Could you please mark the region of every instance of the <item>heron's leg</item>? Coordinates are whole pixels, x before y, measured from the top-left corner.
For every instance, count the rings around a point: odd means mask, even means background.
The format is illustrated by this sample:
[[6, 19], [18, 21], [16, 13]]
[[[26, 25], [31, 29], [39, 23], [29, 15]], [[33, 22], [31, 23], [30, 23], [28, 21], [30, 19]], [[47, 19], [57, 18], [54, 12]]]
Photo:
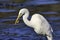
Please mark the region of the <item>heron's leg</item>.
[[49, 40], [53, 40], [53, 39], [51, 32], [48, 36], [47, 34], [47, 39]]

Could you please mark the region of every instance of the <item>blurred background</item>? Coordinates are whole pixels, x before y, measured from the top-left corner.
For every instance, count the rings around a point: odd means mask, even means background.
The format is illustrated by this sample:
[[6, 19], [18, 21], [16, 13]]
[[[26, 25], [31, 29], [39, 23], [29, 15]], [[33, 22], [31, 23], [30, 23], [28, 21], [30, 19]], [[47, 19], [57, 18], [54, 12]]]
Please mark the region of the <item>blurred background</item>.
[[14, 24], [15, 20], [17, 17], [18, 13], [20, 9], [25, 8], [29, 9], [30, 13], [30, 17], [27, 19], [31, 19], [30, 18], [33, 14], [38, 13], [44, 16], [48, 21], [51, 25], [54, 31], [54, 37], [53, 35], [54, 40], [60, 40], [60, 0], [0, 0], [0, 40], [46, 40], [46, 39], [43, 35], [43, 37], [38, 35], [34, 32], [33, 28], [31, 28], [25, 25], [21, 17], [20, 21], [21, 22], [15, 25]]

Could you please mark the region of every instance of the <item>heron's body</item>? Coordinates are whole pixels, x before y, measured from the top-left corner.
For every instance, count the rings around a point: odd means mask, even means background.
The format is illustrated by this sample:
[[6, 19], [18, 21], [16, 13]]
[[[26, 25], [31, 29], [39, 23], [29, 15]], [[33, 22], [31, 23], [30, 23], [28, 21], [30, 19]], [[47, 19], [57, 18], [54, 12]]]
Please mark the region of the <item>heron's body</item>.
[[[35, 14], [32, 16], [30, 21], [28, 20], [29, 12], [26, 8], [22, 9], [21, 9], [19, 13], [20, 16], [20, 13], [25, 14], [23, 16], [23, 20], [26, 25], [32, 27], [37, 34], [41, 34], [46, 35], [46, 36], [48, 40], [52, 40], [52, 33], [53, 31], [50, 25], [46, 19], [41, 15], [39, 14]], [[18, 17], [16, 21], [18, 20], [19, 16]]]
[[[30, 22], [32, 24], [31, 27], [33, 27], [36, 33], [40, 34], [44, 34], [44, 35], [48, 32], [49, 32], [50, 29], [52, 32], [52, 29], [49, 24], [43, 16], [39, 14], [34, 14], [31, 19]], [[35, 18], [36, 18], [36, 19], [35, 20]], [[38, 30], [39, 30], [39, 31], [38, 32]]]

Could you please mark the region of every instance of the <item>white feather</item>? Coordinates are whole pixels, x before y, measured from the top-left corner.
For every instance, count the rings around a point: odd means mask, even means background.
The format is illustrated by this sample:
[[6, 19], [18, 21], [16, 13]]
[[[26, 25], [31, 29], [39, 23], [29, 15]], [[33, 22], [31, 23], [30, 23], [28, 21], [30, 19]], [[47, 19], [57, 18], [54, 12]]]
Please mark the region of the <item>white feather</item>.
[[26, 25], [33, 28], [36, 33], [39, 34], [48, 35], [46, 36], [48, 40], [52, 40], [52, 32], [53, 32], [52, 28], [48, 22], [43, 16], [39, 14], [35, 14], [32, 16], [30, 22], [28, 19], [29, 13], [28, 9], [24, 8], [19, 11], [19, 15], [18, 16], [21, 14], [25, 14], [23, 16], [23, 20]]

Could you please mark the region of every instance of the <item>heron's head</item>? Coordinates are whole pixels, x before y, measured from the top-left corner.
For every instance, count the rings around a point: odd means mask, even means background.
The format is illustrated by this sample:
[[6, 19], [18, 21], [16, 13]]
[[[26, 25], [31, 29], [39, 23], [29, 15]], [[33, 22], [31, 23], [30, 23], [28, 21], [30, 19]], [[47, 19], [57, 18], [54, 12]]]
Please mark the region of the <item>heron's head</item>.
[[15, 22], [15, 24], [19, 23], [19, 18], [23, 15], [29, 10], [25, 8], [24, 8], [20, 10], [17, 18]]

